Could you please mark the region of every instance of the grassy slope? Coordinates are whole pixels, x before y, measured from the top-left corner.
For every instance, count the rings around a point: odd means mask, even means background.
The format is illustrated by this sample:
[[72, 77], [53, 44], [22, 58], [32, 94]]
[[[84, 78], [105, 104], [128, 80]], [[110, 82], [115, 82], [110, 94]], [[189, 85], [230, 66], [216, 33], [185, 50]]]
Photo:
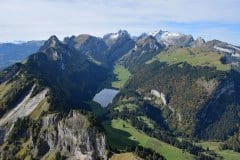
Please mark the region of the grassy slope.
[[130, 152], [126, 153], [115, 154], [109, 159], [112, 160], [127, 160], [125, 159], [130, 160], [140, 160], [142, 159], [138, 157], [132, 153], [128, 153]]
[[45, 160], [56, 160], [56, 151], [51, 150], [42, 158]]
[[222, 64], [220, 60], [223, 56], [222, 54], [219, 54], [215, 52], [209, 51], [205, 49], [195, 48], [170, 48], [170, 49], [159, 54], [151, 60], [145, 63], [149, 64], [155, 60], [158, 60], [164, 62], [166, 62], [170, 64], [173, 64], [181, 62], [186, 62], [194, 66], [203, 66], [216, 67], [217, 70], [220, 70], [225, 71], [230, 69], [230, 66], [226, 64]]
[[47, 102], [47, 98], [44, 98], [38, 105], [34, 111], [33, 109], [33, 111], [30, 115], [30, 117], [34, 120], [38, 120], [41, 116], [41, 115], [44, 111], [48, 111], [49, 107], [50, 104]]
[[11, 89], [13, 84], [9, 83], [11, 84], [2, 83], [1, 85], [0, 83], [0, 99], [5, 98], [3, 96], [7, 94], [7, 92]]
[[188, 153], [184, 152], [181, 150], [177, 148], [158, 140], [154, 138], [150, 137], [144, 133], [136, 129], [127, 122], [123, 120], [118, 119], [117, 121], [116, 119], [109, 122], [109, 121], [104, 123], [104, 126], [106, 130], [108, 145], [109, 143], [111, 147], [116, 148], [122, 150], [124, 150], [126, 146], [133, 145], [137, 145], [137, 144], [147, 148], [150, 148], [161, 154], [169, 160], [188, 160], [193, 159], [193, 156]]
[[126, 104], [122, 104], [114, 108], [114, 110], [118, 110], [120, 112], [124, 110], [125, 109], [129, 110], [130, 111], [135, 111], [136, 110], [138, 106], [136, 104], [128, 103]]
[[240, 158], [240, 153], [235, 152], [231, 150], [219, 150], [219, 148], [220, 142], [200, 142], [202, 143], [197, 143], [197, 144], [202, 146], [202, 147], [206, 149], [207, 148], [209, 148], [209, 150], [213, 150], [214, 151], [218, 154], [224, 158], [224, 160], [239, 160]]
[[123, 86], [129, 78], [131, 74], [130, 73], [128, 70], [121, 65], [117, 65], [119, 64], [115, 65], [114, 69], [114, 73], [116, 76], [117, 80], [112, 82], [112, 87], [117, 88], [122, 88]]
[[149, 118], [145, 116], [139, 116], [138, 119], [139, 119], [145, 123], [149, 128], [154, 129], [154, 125], [153, 124]]
[[20, 159], [24, 159], [29, 158], [29, 154], [28, 156], [29, 150], [30, 140], [26, 141], [26, 142], [22, 144], [21, 148], [16, 155], [17, 158]]

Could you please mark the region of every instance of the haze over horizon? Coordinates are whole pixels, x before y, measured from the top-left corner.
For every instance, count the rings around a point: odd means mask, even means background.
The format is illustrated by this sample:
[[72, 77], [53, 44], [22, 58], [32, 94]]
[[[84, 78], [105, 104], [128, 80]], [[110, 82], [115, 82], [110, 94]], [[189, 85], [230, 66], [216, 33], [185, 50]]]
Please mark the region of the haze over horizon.
[[204, 0], [181, 0], [177, 1], [173, 0], [159, 2], [154, 0], [147, 1], [141, 0], [137, 1], [131, 0], [118, 0], [114, 1], [102, 0], [89, 0], [85, 1], [73, 0], [37, 0], [33, 1], [27, 0], [23, 1], [19, 0], [0, 1], [1, 16], [0, 14], [0, 42], [20, 40], [26, 41], [31, 40], [41, 40], [46, 39], [52, 35], [56, 35], [61, 39], [66, 36], [77, 35], [84, 33], [98, 36], [102, 36], [107, 33], [112, 32], [116, 32], [120, 29], [125, 29], [132, 35], [137, 36], [144, 32], [149, 32], [161, 29], [176, 32], [180, 32], [186, 34], [192, 34], [195, 38], [200, 36], [207, 40], [217, 39], [231, 43], [236, 45], [240, 45], [240, 16], [238, 16], [240, 4], [239, 0], [214, 0], [210, 1]]

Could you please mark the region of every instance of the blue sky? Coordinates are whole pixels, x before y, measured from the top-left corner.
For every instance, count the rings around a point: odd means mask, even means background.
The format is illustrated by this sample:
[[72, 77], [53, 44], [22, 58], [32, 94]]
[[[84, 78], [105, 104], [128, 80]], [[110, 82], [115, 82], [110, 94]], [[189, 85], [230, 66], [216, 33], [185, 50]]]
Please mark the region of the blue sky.
[[149, 32], [161, 29], [176, 32], [181, 32], [187, 34], [191, 34], [195, 37], [201, 36], [207, 40], [217, 39], [238, 45], [240, 45], [240, 0], [23, 0], [9, 0], [5, 1], [0, 1], [0, 41], [29, 40], [46, 39], [51, 35], [55, 34], [61, 39], [66, 36], [77, 35], [84, 33], [100, 36], [110, 32], [115, 32], [121, 29], [125, 29], [129, 31], [131, 35], [138, 35], [144, 32]]

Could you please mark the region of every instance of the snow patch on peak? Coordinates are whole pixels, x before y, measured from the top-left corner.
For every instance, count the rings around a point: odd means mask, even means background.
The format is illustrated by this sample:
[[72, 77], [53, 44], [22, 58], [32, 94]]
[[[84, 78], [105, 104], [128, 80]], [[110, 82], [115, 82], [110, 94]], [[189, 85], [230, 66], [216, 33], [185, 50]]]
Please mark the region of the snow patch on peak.
[[146, 35], [150, 35], [154, 37], [160, 34], [164, 34], [162, 33], [166, 31], [158, 30], [160, 31], [155, 31], [147, 33]]
[[118, 33], [112, 33], [109, 37], [109, 38], [114, 40], [117, 39], [118, 39], [119, 35]]
[[108, 46], [111, 46], [112, 45], [119, 40], [124, 39], [122, 40], [126, 39], [130, 39], [130, 34], [125, 30], [120, 30], [116, 33], [109, 33], [103, 36], [103, 39]]
[[110, 39], [115, 40], [119, 38], [120, 37], [127, 35], [129, 35], [127, 31], [125, 30], [120, 30], [116, 33], [110, 33], [109, 36]]
[[162, 35], [162, 37], [176, 37], [184, 35], [183, 34], [175, 32], [171, 32], [165, 31]]
[[184, 46], [190, 46], [194, 40], [192, 36], [191, 35], [187, 35], [177, 32], [172, 32], [160, 30], [158, 31], [151, 32], [149, 33], [145, 33], [140, 36], [140, 38], [149, 36], [153, 36], [159, 43], [162, 43], [167, 46], [171, 45]]
[[228, 47], [232, 48], [238, 51], [240, 51], [240, 48], [229, 44]]
[[154, 37], [159, 41], [163, 39], [167, 39], [169, 37], [178, 37], [183, 35], [183, 34], [176, 32], [172, 32], [160, 30], [158, 31], [156, 31], [148, 33], [148, 35], [150, 35]]
[[215, 49], [221, 52], [229, 53], [230, 54], [234, 53], [234, 51], [230, 49], [220, 47], [215, 45], [214, 48]]

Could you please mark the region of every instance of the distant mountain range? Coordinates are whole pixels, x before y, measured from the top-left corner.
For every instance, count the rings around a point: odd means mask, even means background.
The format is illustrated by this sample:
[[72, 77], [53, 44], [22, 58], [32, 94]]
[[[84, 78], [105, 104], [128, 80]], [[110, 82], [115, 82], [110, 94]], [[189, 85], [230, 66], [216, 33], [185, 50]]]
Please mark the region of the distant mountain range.
[[33, 41], [25, 42], [21, 41], [19, 42], [15, 42], [11, 43], [11, 42], [4, 43], [0, 43], [0, 70], [17, 62], [20, 62], [28, 56], [33, 53], [34, 53], [43, 45], [44, 41]]
[[[143, 33], [139, 36], [130, 37], [129, 33], [128, 32], [124, 30], [120, 30], [119, 32], [106, 34], [103, 38], [104, 42], [105, 40], [106, 45], [110, 45], [115, 41], [121, 36], [128, 35], [129, 39], [131, 39], [135, 41], [139, 39], [148, 37], [149, 36], [153, 36], [157, 41], [157, 42], [166, 46], [171, 46], [173, 45], [185, 47], [192, 46], [197, 46], [201, 45], [205, 43], [205, 40], [200, 37], [198, 37], [195, 41], [193, 37], [193, 36], [180, 33], [174, 32], [165, 31], [161, 30], [148, 33]], [[43, 45], [44, 41], [45, 40], [39, 41], [32, 40], [34, 41], [30, 41], [26, 42], [24, 41], [20, 41], [8, 42], [0, 43], [0, 70], [1, 70], [17, 62], [19, 62], [23, 60], [28, 56], [33, 53], [37, 52], [39, 48]], [[218, 41], [215, 46], [214, 46], [216, 50], [227, 53], [232, 54], [237, 57], [239, 52], [240, 53], [239, 47]], [[66, 37], [64, 41], [68, 41], [69, 37]], [[74, 37], [69, 38], [73, 40]]]
[[[151, 33], [144, 33], [137, 37], [132, 37], [126, 30], [121, 30], [115, 33], [108, 33], [102, 37], [98, 37], [86, 34], [81, 34], [77, 36], [65, 37], [62, 42], [55, 36], [51, 36], [47, 41], [35, 41], [17, 44], [0, 44], [0, 51], [4, 50], [3, 64], [6, 68], [0, 72], [0, 159], [82, 159], [86, 160], [107, 159], [126, 155], [135, 159], [161, 160], [190, 159], [208, 160], [234, 158], [240, 159], [240, 47], [216, 40], [206, 41], [200, 37], [195, 39], [190, 35], [159, 30]], [[118, 93], [108, 107], [103, 108], [97, 103], [93, 101], [93, 97], [104, 88], [118, 89]], [[13, 60], [21, 61], [11, 65]]]

